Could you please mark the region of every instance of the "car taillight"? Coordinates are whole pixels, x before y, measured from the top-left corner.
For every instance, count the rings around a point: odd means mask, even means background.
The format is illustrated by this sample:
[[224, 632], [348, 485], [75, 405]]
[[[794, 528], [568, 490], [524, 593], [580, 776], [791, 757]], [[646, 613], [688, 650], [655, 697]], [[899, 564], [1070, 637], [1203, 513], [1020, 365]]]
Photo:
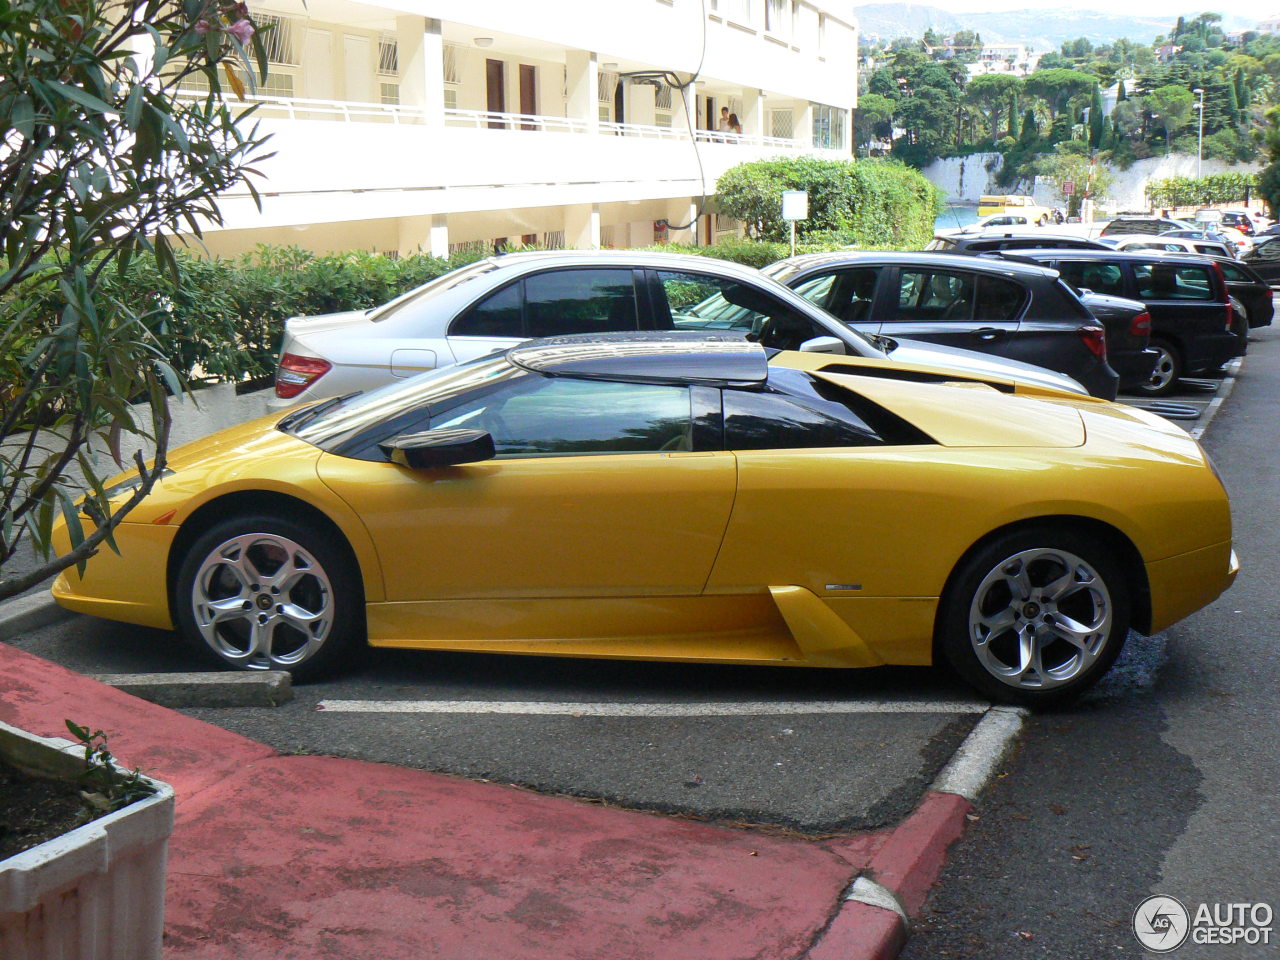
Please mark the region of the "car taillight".
[[1086, 347], [1101, 360], [1106, 360], [1106, 344], [1104, 328], [1097, 326], [1086, 326], [1078, 329], [1079, 334]]
[[285, 353], [282, 357], [276, 374], [276, 397], [283, 399], [295, 398], [333, 367], [329, 362], [320, 358]]
[[1146, 312], [1141, 312], [1131, 319], [1129, 330], [1131, 336], [1139, 338], [1149, 338], [1152, 324], [1150, 314]]
[[1225, 307], [1225, 324], [1227, 332], [1233, 332], [1234, 320], [1234, 310], [1233, 305], [1229, 300]]
[[1227, 286], [1225, 274], [1220, 265], [1216, 261], [1210, 264], [1217, 275], [1220, 287], [1223, 291], [1227, 299], [1225, 306], [1225, 325], [1228, 332], [1232, 331], [1234, 320], [1234, 311], [1230, 296], [1227, 292]]

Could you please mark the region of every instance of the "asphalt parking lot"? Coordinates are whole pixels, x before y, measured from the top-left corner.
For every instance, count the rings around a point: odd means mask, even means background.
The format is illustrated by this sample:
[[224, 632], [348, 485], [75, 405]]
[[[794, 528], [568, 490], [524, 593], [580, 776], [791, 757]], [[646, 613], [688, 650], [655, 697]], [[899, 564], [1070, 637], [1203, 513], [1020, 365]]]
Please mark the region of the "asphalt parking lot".
[[[253, 738], [286, 753], [323, 754], [391, 763], [643, 809], [815, 834], [893, 824], [907, 814], [988, 706], [943, 670], [907, 667], [849, 671], [583, 660], [370, 649], [355, 671], [339, 679], [298, 686], [291, 701], [276, 707], [189, 707], [183, 712]], [[4, 640], [29, 652], [87, 674], [157, 674], [218, 669], [172, 634], [78, 616]], [[1184, 428], [1199, 430], [1229, 386], [1229, 382], [1191, 381], [1174, 397]], [[1133, 644], [1115, 671], [1090, 696], [1108, 698], [1151, 679], [1144, 653], [1151, 644]], [[71, 718], [92, 725], [92, 716]]]

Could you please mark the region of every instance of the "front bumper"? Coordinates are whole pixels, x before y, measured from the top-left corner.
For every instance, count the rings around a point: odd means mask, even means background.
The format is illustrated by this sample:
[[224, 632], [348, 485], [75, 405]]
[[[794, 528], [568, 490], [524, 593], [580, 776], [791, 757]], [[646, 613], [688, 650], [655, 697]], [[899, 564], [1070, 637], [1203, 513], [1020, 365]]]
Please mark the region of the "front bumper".
[[1232, 585], [1239, 571], [1239, 562], [1230, 540], [1146, 565], [1151, 601], [1151, 633], [1159, 632], [1212, 602]]
[[[56, 580], [51, 591], [54, 600], [64, 608], [77, 612], [159, 629], [173, 629], [169, 608], [167, 560], [178, 527], [165, 525], [126, 522], [117, 527], [114, 536], [119, 556], [107, 546], [87, 562], [82, 575], [73, 567], [63, 571]], [[59, 554], [69, 551], [70, 545], [63, 528], [55, 539], [55, 548]]]

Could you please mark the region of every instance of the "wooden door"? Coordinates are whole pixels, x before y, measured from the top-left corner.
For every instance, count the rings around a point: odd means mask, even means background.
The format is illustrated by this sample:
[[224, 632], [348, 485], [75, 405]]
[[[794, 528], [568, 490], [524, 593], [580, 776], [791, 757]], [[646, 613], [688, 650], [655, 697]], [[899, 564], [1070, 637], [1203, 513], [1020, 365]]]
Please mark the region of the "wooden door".
[[[506, 112], [505, 87], [505, 62], [500, 60], [486, 59], [487, 111], [492, 114]], [[492, 119], [488, 122], [488, 128], [505, 129], [506, 124], [500, 120]]]
[[[534, 65], [520, 64], [519, 69], [519, 82], [520, 114], [527, 116], [537, 115], [536, 83], [536, 71]], [[537, 129], [534, 123], [521, 123], [521, 129], [526, 130]]]

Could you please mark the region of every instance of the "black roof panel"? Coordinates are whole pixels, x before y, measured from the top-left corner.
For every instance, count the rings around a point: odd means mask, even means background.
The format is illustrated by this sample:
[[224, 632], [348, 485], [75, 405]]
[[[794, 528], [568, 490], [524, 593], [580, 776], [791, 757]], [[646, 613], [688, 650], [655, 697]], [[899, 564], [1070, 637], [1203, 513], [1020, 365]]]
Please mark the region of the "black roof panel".
[[768, 375], [767, 354], [763, 347], [740, 336], [677, 331], [673, 332], [592, 334], [544, 338], [526, 342], [510, 349], [506, 357], [513, 364], [528, 370], [550, 376], [635, 382], [721, 385], [751, 385], [763, 383]]

